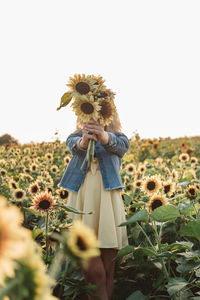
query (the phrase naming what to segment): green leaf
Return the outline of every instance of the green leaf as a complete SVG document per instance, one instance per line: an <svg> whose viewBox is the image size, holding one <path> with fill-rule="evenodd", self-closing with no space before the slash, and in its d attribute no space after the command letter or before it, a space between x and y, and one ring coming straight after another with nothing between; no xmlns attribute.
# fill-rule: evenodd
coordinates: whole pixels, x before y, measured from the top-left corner
<svg viewBox="0 0 200 300"><path fill-rule="evenodd" d="M91 214L94 212L85 212L81 211L69 206L59 205L58 206L66 210L67 211L72 212L76 214Z"/></svg>
<svg viewBox="0 0 200 300"><path fill-rule="evenodd" d="M176 206L172 205L164 205L166 206L161 206L157 208L151 213L151 217L155 220L159 222L164 222L168 221L173 220L180 216L179 210Z"/></svg>
<svg viewBox="0 0 200 300"><path fill-rule="evenodd" d="M181 290L186 286L187 286L188 282L183 278L179 277L174 277L176 278L171 278L168 283L168 287L167 290L170 296L171 296L175 294Z"/></svg>
<svg viewBox="0 0 200 300"><path fill-rule="evenodd" d="M146 221L147 217L148 216L147 211L146 209L144 209L140 210L139 212L137 212L125 222L124 222L117 226L120 226L118 227L123 226L127 226L125 225L131 224L135 222L142 221Z"/></svg>
<svg viewBox="0 0 200 300"><path fill-rule="evenodd" d="M198 221L191 221L183 227L181 228L180 233L183 236L188 236L198 238L196 239L200 240L200 220L196 220Z"/></svg>
<svg viewBox="0 0 200 300"><path fill-rule="evenodd" d="M118 253L117 257L113 260L118 259L124 256L133 252L134 248L133 246L129 245L126 246L118 251Z"/></svg>
<svg viewBox="0 0 200 300"><path fill-rule="evenodd" d="M127 300L136 300L134 299L141 300L145 300L148 298L142 294L141 291L138 290L134 292L130 295L129 296L129 297L125 299Z"/></svg>

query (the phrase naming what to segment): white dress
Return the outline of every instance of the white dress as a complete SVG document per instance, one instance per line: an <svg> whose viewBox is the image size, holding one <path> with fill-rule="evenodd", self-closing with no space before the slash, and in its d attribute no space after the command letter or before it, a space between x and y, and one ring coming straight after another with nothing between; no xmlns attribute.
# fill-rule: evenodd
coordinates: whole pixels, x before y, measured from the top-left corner
<svg viewBox="0 0 200 300"><path fill-rule="evenodd" d="M104 189L101 173L99 169L98 162L96 158L91 164L90 170L88 171L84 180L77 194L76 193L69 191L69 197L67 203L67 205L79 210L86 212L93 211L93 214L88 214L82 215L71 213L69 213L70 217L74 219L80 219L88 226L93 229L100 243L100 248L113 248L120 249L128 245L127 231L125 226L119 227L117 226L126 220L125 215L125 210L123 200L119 189L109 191Z"/></svg>

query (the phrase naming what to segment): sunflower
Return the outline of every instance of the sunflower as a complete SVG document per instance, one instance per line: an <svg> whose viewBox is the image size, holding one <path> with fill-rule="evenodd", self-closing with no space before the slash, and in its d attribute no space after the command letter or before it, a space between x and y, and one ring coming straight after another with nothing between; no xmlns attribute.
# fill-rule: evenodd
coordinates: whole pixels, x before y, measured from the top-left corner
<svg viewBox="0 0 200 300"><path fill-rule="evenodd" d="M18 187L18 185L16 181L14 180L10 180L9 185L10 189L17 189Z"/></svg>
<svg viewBox="0 0 200 300"><path fill-rule="evenodd" d="M33 172L35 172L37 168L37 164L33 163L30 167L30 170Z"/></svg>
<svg viewBox="0 0 200 300"><path fill-rule="evenodd" d="M197 189L195 185L192 185L188 186L188 187L186 191L189 197L191 198L195 198L197 195Z"/></svg>
<svg viewBox="0 0 200 300"><path fill-rule="evenodd" d="M69 163L71 159L69 156L67 156L64 158L64 162L67 164L69 164Z"/></svg>
<svg viewBox="0 0 200 300"><path fill-rule="evenodd" d="M151 177L147 177L144 181L142 186L142 190L148 194L151 195L155 193L159 190L161 184L159 178L157 176L153 176Z"/></svg>
<svg viewBox="0 0 200 300"><path fill-rule="evenodd" d="M98 112L101 108L97 102L90 98L86 98L88 99L77 99L72 103L72 107L75 113L78 117L81 122L86 123L87 123L92 119L95 121L97 121L99 117Z"/></svg>
<svg viewBox="0 0 200 300"><path fill-rule="evenodd" d="M133 175L135 171L135 167L134 164L130 163L126 165L125 170L126 168L126 173L129 175Z"/></svg>
<svg viewBox="0 0 200 300"><path fill-rule="evenodd" d="M96 81L90 75L86 76L85 74L79 75L81 74L75 74L74 77L70 77L69 79L69 83L66 85L70 88L70 92L72 92L72 95L79 98L83 95L85 95L94 90L95 89L95 85L94 84Z"/></svg>
<svg viewBox="0 0 200 300"><path fill-rule="evenodd" d="M57 165L53 165L52 167L51 165L51 172L55 173L59 171L57 170L59 170Z"/></svg>
<svg viewBox="0 0 200 300"><path fill-rule="evenodd" d="M0 196L0 285L4 285L4 281L5 277L14 277L14 269L16 266L14 260L23 257L25 252L25 240L31 239L31 232L20 225L22 224L23 216L20 211L16 206L7 206L7 202L6 197Z"/></svg>
<svg viewBox="0 0 200 300"><path fill-rule="evenodd" d="M23 190L19 188L17 188L14 192L14 198L18 201L22 201L25 196L25 194L24 190Z"/></svg>
<svg viewBox="0 0 200 300"><path fill-rule="evenodd" d="M47 158L50 160L54 159L53 158L53 155L50 153L46 153L45 156Z"/></svg>
<svg viewBox="0 0 200 300"><path fill-rule="evenodd" d="M116 108L114 102L112 100L102 99L104 100L100 100L99 105L100 105L99 116L99 122L100 124L105 126L110 124L113 119L114 113L116 112Z"/></svg>
<svg viewBox="0 0 200 300"><path fill-rule="evenodd" d="M32 204L31 208L36 210L40 212L40 213L44 215L46 213L50 211L56 206L56 202L51 194L46 192L42 192L36 195L35 196L32 201L33 205Z"/></svg>
<svg viewBox="0 0 200 300"><path fill-rule="evenodd" d="M198 163L198 159L195 157L191 157L191 163Z"/></svg>
<svg viewBox="0 0 200 300"><path fill-rule="evenodd" d="M185 142L181 142L180 146L181 148L185 148L187 146Z"/></svg>
<svg viewBox="0 0 200 300"><path fill-rule="evenodd" d="M153 149L157 151L158 150L159 142L157 141L156 140L153 144Z"/></svg>
<svg viewBox="0 0 200 300"><path fill-rule="evenodd" d="M72 226L68 234L66 243L69 250L72 254L74 256L82 260L87 260L93 257L99 256L100 254L98 247L99 247L99 243L93 230L88 227L81 222L83 221L77 220L73 222Z"/></svg>
<svg viewBox="0 0 200 300"><path fill-rule="evenodd" d="M146 166L144 164L140 164L142 165L139 165L138 170L139 173L144 173L146 169Z"/></svg>
<svg viewBox="0 0 200 300"><path fill-rule="evenodd" d="M166 181L168 182L163 182L163 186L165 194L166 194L170 196L174 193L175 190L174 185L172 181Z"/></svg>
<svg viewBox="0 0 200 300"><path fill-rule="evenodd" d="M132 192L133 188L133 184L132 183L128 183L127 185L126 183L125 189L127 194L130 194Z"/></svg>
<svg viewBox="0 0 200 300"><path fill-rule="evenodd" d="M179 157L179 159L181 162L185 162L189 161L189 154L187 153L181 153Z"/></svg>
<svg viewBox="0 0 200 300"><path fill-rule="evenodd" d="M164 196L154 195L150 200L147 206L147 207L149 211L150 212L151 212L155 209L161 206L169 204L168 203L168 201Z"/></svg>
<svg viewBox="0 0 200 300"><path fill-rule="evenodd" d="M137 180L134 182L134 186L137 188L141 188L143 181L139 179L140 180Z"/></svg>
<svg viewBox="0 0 200 300"><path fill-rule="evenodd" d="M61 188L57 191L56 191L60 199L64 201L66 203L67 200L69 196L69 192L65 189L63 188Z"/></svg>
<svg viewBox="0 0 200 300"><path fill-rule="evenodd" d="M188 155L192 155L194 152L194 150L190 147L188 147L184 152L188 154Z"/></svg>
<svg viewBox="0 0 200 300"><path fill-rule="evenodd" d="M1 168L0 173L2 177L5 177L7 172L6 171L5 169Z"/></svg>
<svg viewBox="0 0 200 300"><path fill-rule="evenodd" d="M29 187L29 189L28 189L31 194L35 194L39 192L40 191L40 187L39 187L38 183L32 183Z"/></svg>
<svg viewBox="0 0 200 300"><path fill-rule="evenodd" d="M91 76L94 81L93 85L94 83L94 85L103 86L103 83L106 81L101 77L103 76L97 75L99 76L92 75Z"/></svg>
<svg viewBox="0 0 200 300"><path fill-rule="evenodd" d="M174 169L173 169L171 173L172 177L175 181L177 181L179 176L178 172Z"/></svg>

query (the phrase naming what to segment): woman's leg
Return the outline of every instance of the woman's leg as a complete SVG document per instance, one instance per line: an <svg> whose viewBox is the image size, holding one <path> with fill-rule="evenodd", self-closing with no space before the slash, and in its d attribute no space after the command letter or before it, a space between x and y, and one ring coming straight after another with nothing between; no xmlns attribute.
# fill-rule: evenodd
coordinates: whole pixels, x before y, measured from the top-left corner
<svg viewBox="0 0 200 300"><path fill-rule="evenodd" d="M95 291L92 292L94 296L98 296L101 300L109 300L107 293L106 280L106 273L105 271L103 262L101 257L94 257L96 258L91 258L88 264L88 265L87 269L82 267L83 274L85 279L88 284L91 284L99 286L99 290ZM94 298L89 296L88 299L92 299Z"/></svg>
<svg viewBox="0 0 200 300"><path fill-rule="evenodd" d="M115 256L117 255L118 251L119 250L108 248L102 248L101 251L101 255L104 266L105 271L106 275L106 285L108 297L108 299L111 299L113 291L114 285L114 280L113 282L114 274L115 262L112 261Z"/></svg>

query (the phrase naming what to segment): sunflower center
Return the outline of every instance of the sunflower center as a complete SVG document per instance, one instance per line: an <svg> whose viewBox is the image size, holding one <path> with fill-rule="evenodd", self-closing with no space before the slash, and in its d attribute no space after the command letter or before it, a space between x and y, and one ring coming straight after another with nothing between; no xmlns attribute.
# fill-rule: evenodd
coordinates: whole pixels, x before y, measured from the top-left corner
<svg viewBox="0 0 200 300"><path fill-rule="evenodd" d="M68 196L68 191L62 191L60 195L62 199L66 199Z"/></svg>
<svg viewBox="0 0 200 300"><path fill-rule="evenodd" d="M86 103L82 103L81 106L81 111L86 114L89 114L93 113L94 109L93 105L91 103L85 102Z"/></svg>
<svg viewBox="0 0 200 300"><path fill-rule="evenodd" d="M136 185L136 186L140 187L141 186L141 182L137 182Z"/></svg>
<svg viewBox="0 0 200 300"><path fill-rule="evenodd" d="M152 210L153 210L161 206L162 206L162 201L159 199L155 199L152 204Z"/></svg>
<svg viewBox="0 0 200 300"><path fill-rule="evenodd" d="M170 191L170 185L165 185L164 188L164 192L167 193Z"/></svg>
<svg viewBox="0 0 200 300"><path fill-rule="evenodd" d="M147 183L147 189L151 191L155 189L156 185L154 181L151 181Z"/></svg>
<svg viewBox="0 0 200 300"><path fill-rule="evenodd" d="M12 186L15 190L17 187L15 183L12 183Z"/></svg>
<svg viewBox="0 0 200 300"><path fill-rule="evenodd" d="M39 206L41 209L48 209L50 206L50 202L48 200L44 199L45 200L40 201Z"/></svg>
<svg viewBox="0 0 200 300"><path fill-rule="evenodd" d="M129 172L132 172L133 171L133 167L129 167L128 171L129 169Z"/></svg>
<svg viewBox="0 0 200 300"><path fill-rule="evenodd" d="M190 190L189 188L189 193L193 196L195 196L195 189L191 188Z"/></svg>
<svg viewBox="0 0 200 300"><path fill-rule="evenodd" d="M79 236L77 240L77 245L80 250L83 251L87 250L87 247L82 238Z"/></svg>
<svg viewBox="0 0 200 300"><path fill-rule="evenodd" d="M90 90L90 87L87 83L83 82L78 82L75 87L76 91L80 94L83 95L87 94Z"/></svg>
<svg viewBox="0 0 200 300"><path fill-rule="evenodd" d="M23 193L20 191L16 193L16 197L20 199L21 197L22 199Z"/></svg>
<svg viewBox="0 0 200 300"><path fill-rule="evenodd" d="M39 188L35 185L36 186L33 186L31 190L32 190L32 193L37 193L38 189Z"/></svg>

